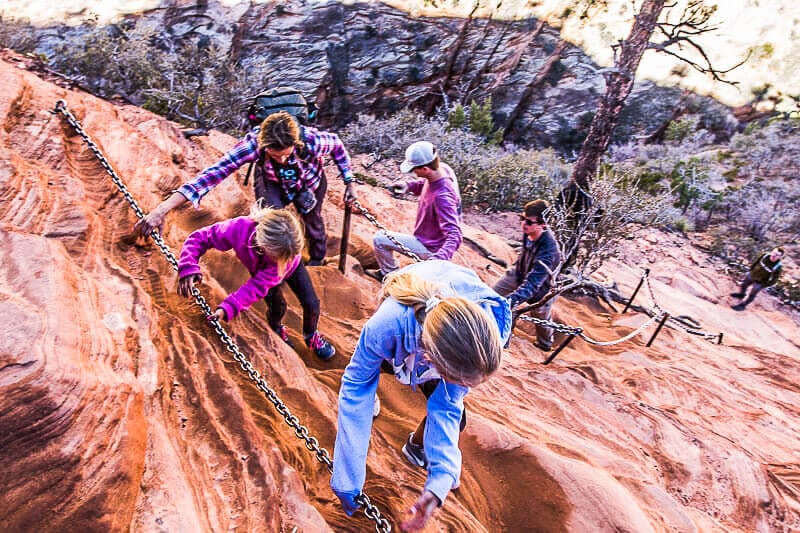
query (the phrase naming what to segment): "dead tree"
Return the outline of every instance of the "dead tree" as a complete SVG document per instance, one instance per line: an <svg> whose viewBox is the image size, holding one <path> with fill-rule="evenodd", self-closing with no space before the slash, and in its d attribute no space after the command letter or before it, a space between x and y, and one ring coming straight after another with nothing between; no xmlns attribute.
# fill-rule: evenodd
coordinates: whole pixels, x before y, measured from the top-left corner
<svg viewBox="0 0 800 533"><path fill-rule="evenodd" d="M722 76L743 64L746 59L726 70L718 70L711 63L707 55L696 39L705 33L716 30L709 22L716 9L705 5L702 0L690 0L677 22L669 22L669 12L665 20L659 21L665 7L672 8L677 4L663 0L644 0L628 37L614 46L614 66L603 72L606 82L606 91L599 104L573 170L571 179L584 189L589 189L589 184L596 174L602 156L606 150L614 128L635 80L635 73L645 51L651 49L666 53L686 63L696 70L711 75L715 80L735 84ZM697 53L700 59L692 59L682 54L687 49Z"/></svg>

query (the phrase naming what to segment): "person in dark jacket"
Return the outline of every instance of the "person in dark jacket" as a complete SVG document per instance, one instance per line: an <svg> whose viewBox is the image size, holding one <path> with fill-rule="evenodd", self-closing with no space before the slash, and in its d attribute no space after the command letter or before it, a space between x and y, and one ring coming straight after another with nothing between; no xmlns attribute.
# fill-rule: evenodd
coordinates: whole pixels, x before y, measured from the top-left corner
<svg viewBox="0 0 800 533"><path fill-rule="evenodd" d="M731 307L738 311L744 310L747 305L751 303L759 292L764 288L775 284L779 278L782 268L781 260L784 254L784 249L779 247L772 250L768 253L761 254L752 264L749 271L742 283L739 291L735 293L730 293L732 297L745 300L737 304ZM748 288L752 285L749 295L745 298Z"/></svg>
<svg viewBox="0 0 800 533"><path fill-rule="evenodd" d="M545 211L550 208L546 200L538 199L526 204L520 219L523 235L523 245L520 255L513 268L509 269L496 283L493 288L499 294L508 298L512 308L523 302L535 303L542 299L553 286L553 272L562 259L554 236L548 229L544 216ZM537 325L537 346L546 352L552 348L553 338L553 328ZM556 298L552 298L541 306L531 311L532 316L546 320L551 320L552 308Z"/></svg>

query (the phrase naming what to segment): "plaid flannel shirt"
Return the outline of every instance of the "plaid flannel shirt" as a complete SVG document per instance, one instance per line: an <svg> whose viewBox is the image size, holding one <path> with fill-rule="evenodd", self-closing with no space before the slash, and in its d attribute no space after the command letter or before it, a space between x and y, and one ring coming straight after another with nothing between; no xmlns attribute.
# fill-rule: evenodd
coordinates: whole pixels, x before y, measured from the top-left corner
<svg viewBox="0 0 800 533"><path fill-rule="evenodd" d="M306 157L302 159L296 151L290 156L287 163L299 167L301 176L301 182L312 192L318 188L323 174L323 165L322 156L330 154L340 171L343 179L347 184L354 179L350 164L350 158L338 135L309 127L301 127L301 136L306 146ZM197 208L201 199L213 188L245 164L258 159L258 139L259 127L252 130L216 163L202 171L194 180L176 189ZM265 163L263 168L265 180L279 181L271 164Z"/></svg>

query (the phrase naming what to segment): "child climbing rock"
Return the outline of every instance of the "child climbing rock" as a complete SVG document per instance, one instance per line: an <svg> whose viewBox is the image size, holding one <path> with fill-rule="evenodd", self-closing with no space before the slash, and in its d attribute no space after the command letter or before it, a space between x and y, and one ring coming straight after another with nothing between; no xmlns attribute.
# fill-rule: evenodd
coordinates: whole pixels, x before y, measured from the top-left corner
<svg viewBox="0 0 800 533"><path fill-rule="evenodd" d="M180 254L178 292L182 296L190 298L193 286L202 279L198 262L205 252L212 248L222 251L233 250L240 261L248 270L252 277L245 283L221 302L213 314L218 319L231 320L261 298L265 298L268 309L267 322L287 344L289 339L285 326L281 322L286 310L286 302L281 292L282 285L286 283L299 299L303 309L303 334L307 345L323 360L331 359L336 350L317 332L320 304L300 255L304 244L303 229L296 217L287 211L260 207L256 204L248 217L238 217L196 230L187 237Z"/></svg>
<svg viewBox="0 0 800 533"><path fill-rule="evenodd" d="M371 431L374 400L382 367L390 369L399 381L423 392L427 398L427 414L402 447L403 454L413 465L428 469L427 482L402 526L405 530L417 530L423 527L437 507L441 506L450 490L458 486L461 470L461 455L458 445L459 433L466 425L463 400L470 388L479 385L500 366L502 349L511 331L511 312L508 302L481 281L474 272L443 260L432 260L414 264L389 274L383 282L383 303L363 328L354 354L343 375L339 396L338 427L334 451L334 466L331 486L349 515L360 506L355 500L361 492L366 476L366 459Z"/></svg>

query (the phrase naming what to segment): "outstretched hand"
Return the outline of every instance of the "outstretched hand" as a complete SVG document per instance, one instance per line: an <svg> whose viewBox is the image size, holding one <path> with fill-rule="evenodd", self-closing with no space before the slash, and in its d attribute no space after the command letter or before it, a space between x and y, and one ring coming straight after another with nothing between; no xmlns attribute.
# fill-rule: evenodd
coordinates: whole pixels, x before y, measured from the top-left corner
<svg viewBox="0 0 800 533"><path fill-rule="evenodd" d="M397 182L390 185L392 193L396 196L400 196L408 192L408 184L402 181L401 182Z"/></svg>
<svg viewBox="0 0 800 533"><path fill-rule="evenodd" d="M179 279L178 284L177 291L179 295L186 298L190 298L192 296L192 292L195 283L200 283L202 280L202 274L190 274Z"/></svg>
<svg viewBox="0 0 800 533"><path fill-rule="evenodd" d="M143 237L150 237L156 229L160 234L162 232L165 216L157 209L156 209L136 222L133 228L134 233Z"/></svg>
<svg viewBox="0 0 800 533"><path fill-rule="evenodd" d="M425 526L428 520L433 514L440 504L439 498L431 492L426 490L420 496L408 512L412 515L406 520L401 523L401 530L411 532L420 530Z"/></svg>
<svg viewBox="0 0 800 533"><path fill-rule="evenodd" d="M357 198L354 187L352 182L346 184L344 200L347 205L352 204Z"/></svg>

